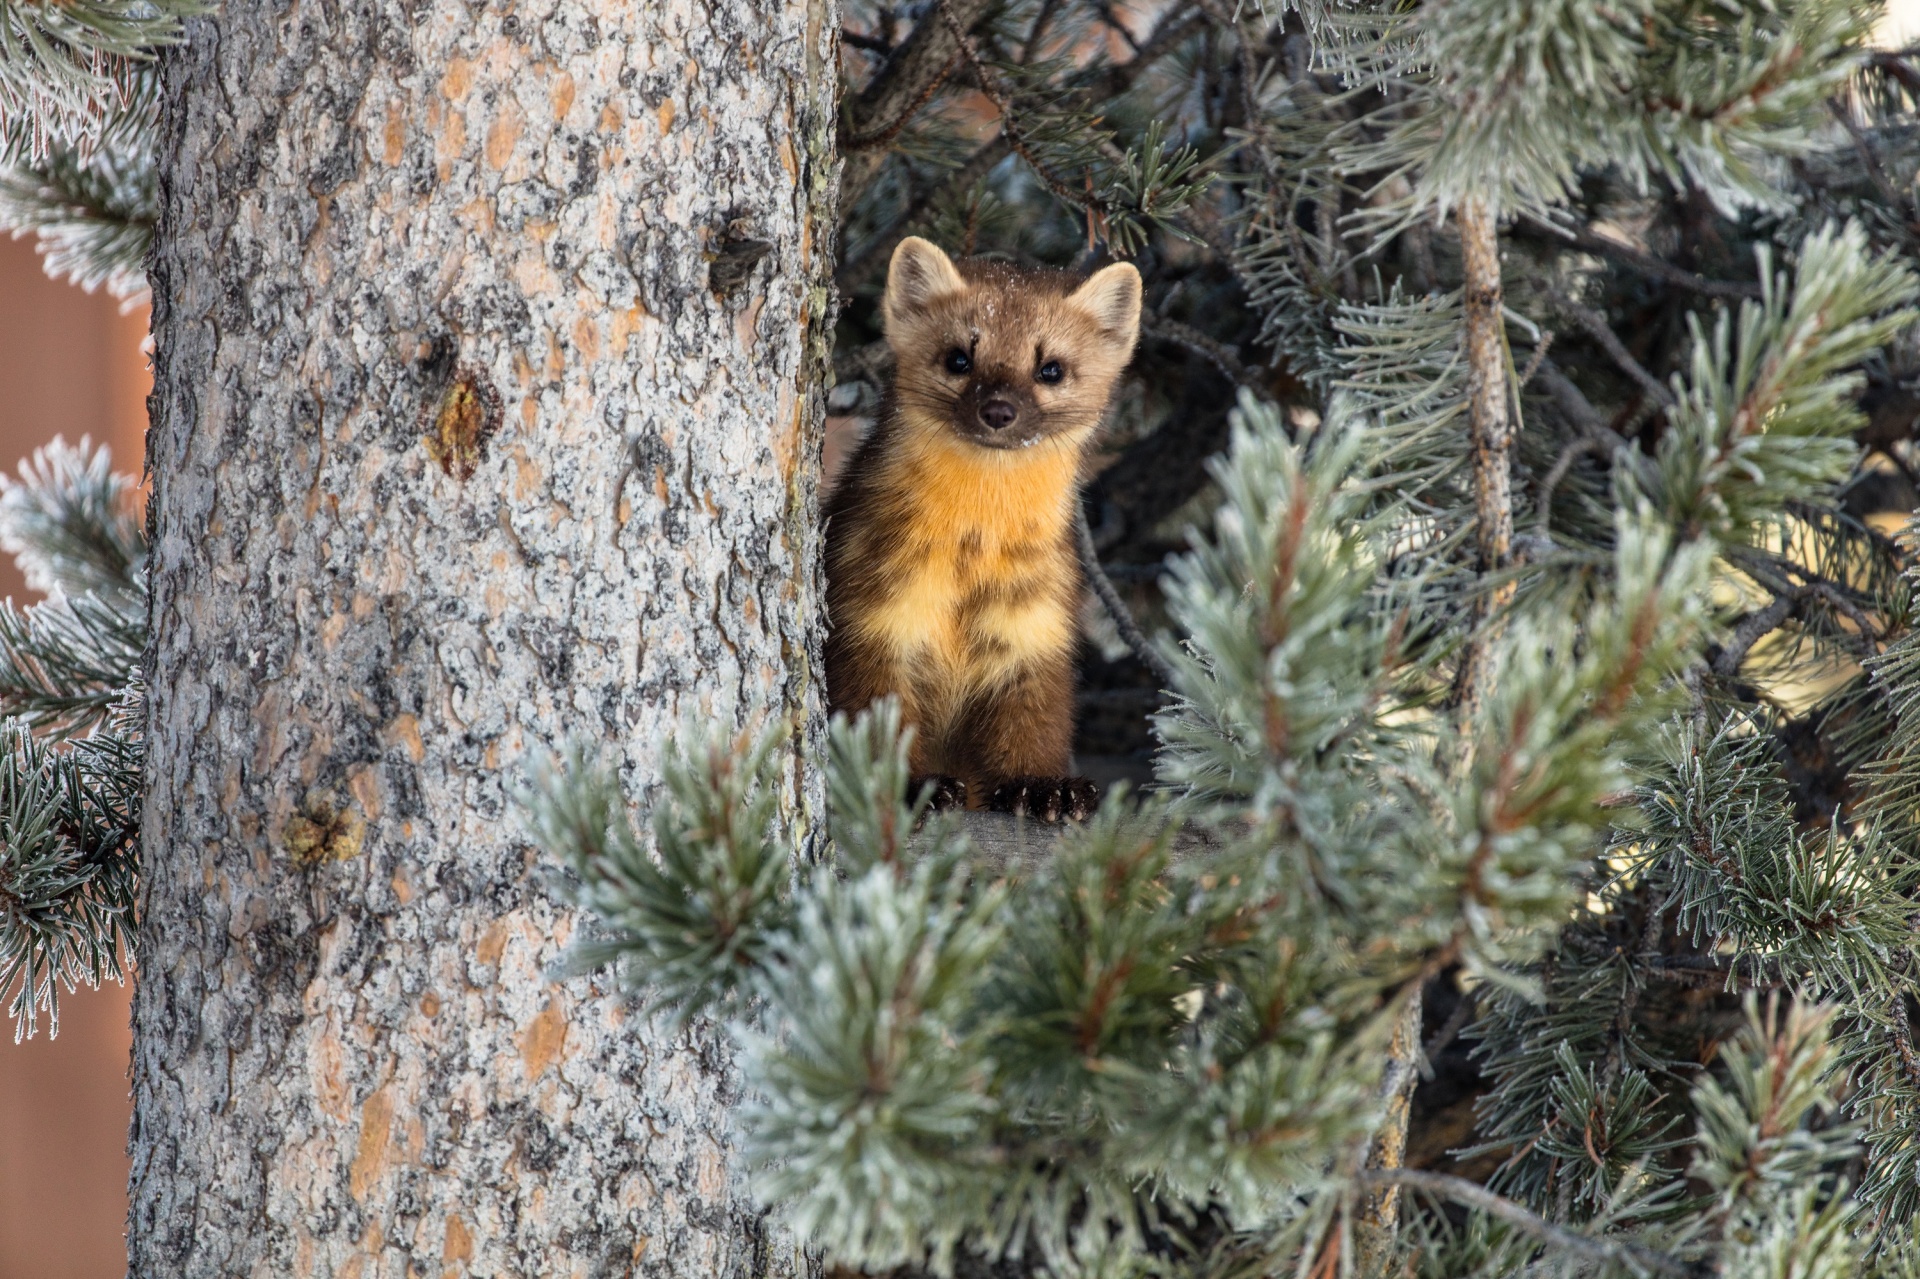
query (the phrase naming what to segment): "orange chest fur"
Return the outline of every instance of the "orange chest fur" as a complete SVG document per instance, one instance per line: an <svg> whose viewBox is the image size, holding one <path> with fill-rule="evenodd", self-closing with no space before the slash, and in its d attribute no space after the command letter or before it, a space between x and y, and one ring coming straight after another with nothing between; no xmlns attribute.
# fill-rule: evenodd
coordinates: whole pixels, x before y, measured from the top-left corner
<svg viewBox="0 0 1920 1279"><path fill-rule="evenodd" d="M894 658L957 693L998 683L1033 662L1058 657L1075 641L1078 574L1068 534L1075 489L1077 450L1057 448L981 458L978 450L931 447L896 460L883 481L891 527L863 549L884 559L875 578L885 584L852 622L863 638L888 650Z"/></svg>

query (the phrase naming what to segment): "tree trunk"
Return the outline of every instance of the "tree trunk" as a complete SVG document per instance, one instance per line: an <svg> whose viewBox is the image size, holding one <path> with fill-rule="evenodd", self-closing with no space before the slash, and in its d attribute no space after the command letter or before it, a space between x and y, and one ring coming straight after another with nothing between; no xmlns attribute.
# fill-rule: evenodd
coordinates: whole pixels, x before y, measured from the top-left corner
<svg viewBox="0 0 1920 1279"><path fill-rule="evenodd" d="M643 1025L604 984L548 977L578 921L552 897L511 798L526 762L572 738L619 757L637 794L655 779L663 741L686 716L729 723L757 704L803 720L787 797L796 823L818 810L798 762L818 737L816 480L829 309L835 13L833 0L542 0L515 6L229 1L166 60L162 224L152 269L155 309L153 636L135 1044L130 1237L132 1276L786 1275L804 1263L756 1214L729 1151L730 1062L715 1037Z"/></svg>

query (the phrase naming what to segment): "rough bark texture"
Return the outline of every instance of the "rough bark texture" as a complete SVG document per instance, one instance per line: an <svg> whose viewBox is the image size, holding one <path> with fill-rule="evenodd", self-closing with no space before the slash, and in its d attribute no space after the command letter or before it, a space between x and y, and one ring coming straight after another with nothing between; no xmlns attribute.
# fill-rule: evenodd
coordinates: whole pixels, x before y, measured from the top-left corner
<svg viewBox="0 0 1920 1279"><path fill-rule="evenodd" d="M1482 574L1501 574L1509 564L1513 531L1511 480L1513 437L1508 359L1504 330L1503 291L1496 216L1484 200L1471 198L1463 202L1456 216L1462 251L1468 402L1472 442L1477 546ZM1460 719L1468 722L1478 713L1490 675L1486 660L1491 633L1488 626L1513 598L1515 584L1505 580L1489 587L1479 598L1473 619L1479 633L1467 643L1458 682Z"/></svg>
<svg viewBox="0 0 1920 1279"><path fill-rule="evenodd" d="M1513 532L1511 481L1513 428L1496 215L1484 200L1470 197L1457 211L1464 277L1464 311L1477 547L1482 575L1500 575L1509 565ZM1415 989L1395 1026L1382 1086L1385 1115L1366 1163L1370 1169L1393 1170L1403 1167L1414 1090L1420 1064L1423 990ZM1488 653L1502 612L1514 595L1515 584L1498 580L1478 595L1473 616L1474 634L1466 643L1457 678L1455 715L1461 724L1470 724L1479 714L1493 676ZM1362 1218L1361 1255L1374 1261L1384 1257L1391 1244L1401 1204L1399 1185L1387 1184L1373 1195ZM1472 754L1462 750L1454 758L1455 771L1464 774L1472 765Z"/></svg>
<svg viewBox="0 0 1920 1279"><path fill-rule="evenodd" d="M547 976L577 923L549 894L511 798L526 761L573 737L620 754L637 791L654 777L663 741L685 715L726 723L755 701L806 720L817 745L816 484L833 197L834 0L540 0L508 6L229 1L168 58L162 228L153 268L157 384L150 448L156 507L149 775L135 1037L131 1250L133 1276L751 1275L796 1273L804 1263L756 1213L728 1149L731 1072L721 1044L640 1024L602 987ZM816 811L796 750L790 801L800 823Z"/></svg>

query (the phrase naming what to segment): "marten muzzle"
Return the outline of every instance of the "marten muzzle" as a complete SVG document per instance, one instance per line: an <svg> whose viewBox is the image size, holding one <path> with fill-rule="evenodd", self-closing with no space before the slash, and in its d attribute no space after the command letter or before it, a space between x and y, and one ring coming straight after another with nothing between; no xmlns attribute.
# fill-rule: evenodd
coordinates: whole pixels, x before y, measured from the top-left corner
<svg viewBox="0 0 1920 1279"><path fill-rule="evenodd" d="M1046 433L1045 417L1029 396L1020 393L1003 382L984 382L971 385L956 404L955 425L960 434L976 443L995 448L1014 448L1029 445Z"/></svg>

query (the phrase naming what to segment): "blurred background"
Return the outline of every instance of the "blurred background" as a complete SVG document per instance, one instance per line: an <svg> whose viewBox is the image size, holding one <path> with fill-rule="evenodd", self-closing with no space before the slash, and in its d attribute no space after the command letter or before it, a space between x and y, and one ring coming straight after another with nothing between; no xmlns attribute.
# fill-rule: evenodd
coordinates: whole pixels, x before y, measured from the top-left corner
<svg viewBox="0 0 1920 1279"><path fill-rule="evenodd" d="M42 1034L19 1045L0 1032L0 1279L118 1279L125 1274L126 1139L129 1120L129 988L111 986L62 999L59 1037ZM144 305L122 315L120 304L103 290L91 294L45 276L31 239L0 238L0 468L12 475L22 459L59 434L73 441L84 435L109 443L116 470L140 471L150 379L143 349L148 320ZM21 599L28 594L11 558L0 554L0 595Z"/></svg>

